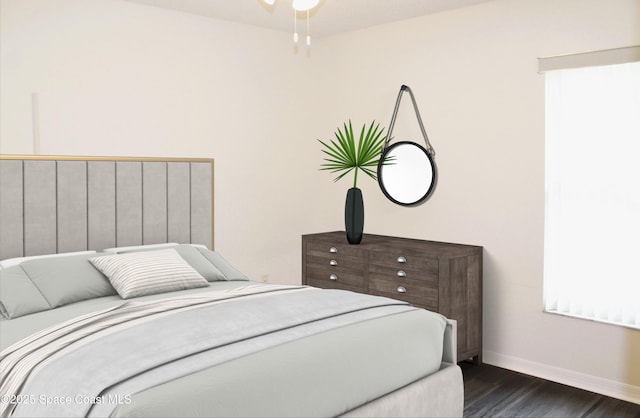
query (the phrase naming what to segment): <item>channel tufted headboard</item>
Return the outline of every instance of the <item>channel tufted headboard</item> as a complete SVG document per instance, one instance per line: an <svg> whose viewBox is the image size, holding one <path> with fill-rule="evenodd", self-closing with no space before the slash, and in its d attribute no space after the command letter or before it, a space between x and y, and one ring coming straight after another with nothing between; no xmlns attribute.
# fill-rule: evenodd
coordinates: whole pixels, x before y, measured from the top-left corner
<svg viewBox="0 0 640 418"><path fill-rule="evenodd" d="M213 250L213 199L214 159L103 157L0 155L0 259L25 256L85 250L99 250L111 247L170 242L204 244Z"/></svg>

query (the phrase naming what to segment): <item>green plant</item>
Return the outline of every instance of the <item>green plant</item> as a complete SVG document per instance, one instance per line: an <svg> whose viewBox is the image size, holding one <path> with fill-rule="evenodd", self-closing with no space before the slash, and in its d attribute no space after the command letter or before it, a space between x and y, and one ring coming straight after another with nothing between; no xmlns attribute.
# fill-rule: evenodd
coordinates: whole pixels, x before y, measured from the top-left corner
<svg viewBox="0 0 640 418"><path fill-rule="evenodd" d="M352 125L350 119L348 125L344 123L342 131L339 127L335 133L336 140L331 140L329 145L329 143L317 140L326 148L322 150L327 156L325 159L326 163L322 164L320 169L341 173L333 181L338 181L352 171L354 171L354 177L353 188L357 187L358 170L360 170L376 181L376 170L386 136L382 135L385 128L381 128L373 121L367 130L364 124L356 147Z"/></svg>

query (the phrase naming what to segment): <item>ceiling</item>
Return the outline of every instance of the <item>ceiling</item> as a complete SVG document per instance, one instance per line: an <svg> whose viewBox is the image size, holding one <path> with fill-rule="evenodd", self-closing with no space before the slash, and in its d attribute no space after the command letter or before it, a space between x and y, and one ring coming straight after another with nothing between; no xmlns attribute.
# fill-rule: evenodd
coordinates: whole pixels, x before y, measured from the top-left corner
<svg viewBox="0 0 640 418"><path fill-rule="evenodd" d="M322 37L438 12L486 2L493 0L320 0L319 5L311 11L311 32L313 36ZM261 0L126 0L126 1L174 10L287 32L292 32L293 26L291 0L276 0L275 5L269 6ZM298 20L306 17L305 12L298 12Z"/></svg>

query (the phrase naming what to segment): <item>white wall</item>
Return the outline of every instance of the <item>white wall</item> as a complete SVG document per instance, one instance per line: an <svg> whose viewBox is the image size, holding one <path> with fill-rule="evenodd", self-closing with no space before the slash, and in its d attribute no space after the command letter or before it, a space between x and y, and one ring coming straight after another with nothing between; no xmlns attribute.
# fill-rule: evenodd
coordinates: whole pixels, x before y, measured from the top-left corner
<svg viewBox="0 0 640 418"><path fill-rule="evenodd" d="M544 202L544 76L537 73L537 57L627 46L640 43L640 2L636 0L605 1L601 0L502 0L332 37L314 50L315 68L328 73L339 63L338 76L332 81L331 92L348 96L327 104L326 92L320 92L316 102L332 110L326 119L318 108L318 115L328 125L357 111L358 119L376 117L388 125L399 86L407 83L416 96L427 131L435 149L439 175L438 189L425 205L409 209L386 202L373 182L365 186L366 228L369 232L484 245L484 353L486 362L640 401L640 331L542 313ZM402 123L411 139L421 140L407 96L403 105L406 118ZM400 130L393 130L398 140L403 138Z"/></svg>
<svg viewBox="0 0 640 418"><path fill-rule="evenodd" d="M287 278L291 281L299 280L299 227L305 220L305 201L297 197L302 181L311 171L295 144L304 139L301 129L312 115L305 113L308 65L304 53L295 54L288 34L115 0L0 0L0 35L0 153L34 153L32 106L33 93L37 93L40 154L190 157L215 157L215 203L217 248L256 279Z"/></svg>
<svg viewBox="0 0 640 418"><path fill-rule="evenodd" d="M433 147L440 176L437 191L426 204L413 208L398 207L385 200L374 181L364 178L358 182L364 193L367 232L484 245L484 356L488 362L640 402L640 331L542 313L542 284L544 189L544 77L537 73L537 57L640 44L640 0L502 0L317 40L309 53L292 50L290 35L113 0L0 0L0 152L30 154L33 150L31 93L38 92L41 153L216 157L216 248L254 279L295 283L300 277L300 234L342 229L342 212L348 181L332 184L332 175L317 170L322 158L317 138L330 138L337 125L350 118L358 126L374 118L387 126L400 84L408 84L415 93ZM406 96L394 137L420 139Z"/></svg>

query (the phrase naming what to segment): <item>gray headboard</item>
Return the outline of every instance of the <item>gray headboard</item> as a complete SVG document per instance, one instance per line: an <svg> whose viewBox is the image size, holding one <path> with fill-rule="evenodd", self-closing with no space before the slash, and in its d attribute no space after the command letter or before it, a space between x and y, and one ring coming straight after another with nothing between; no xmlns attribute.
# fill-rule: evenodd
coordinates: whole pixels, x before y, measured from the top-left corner
<svg viewBox="0 0 640 418"><path fill-rule="evenodd" d="M171 242L204 244L213 249L213 192L214 174L213 159L101 157L0 155L0 259L33 255L86 250L99 250L110 247Z"/></svg>

